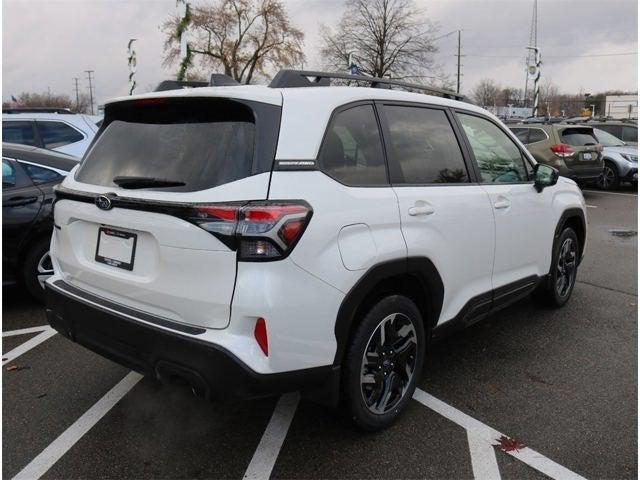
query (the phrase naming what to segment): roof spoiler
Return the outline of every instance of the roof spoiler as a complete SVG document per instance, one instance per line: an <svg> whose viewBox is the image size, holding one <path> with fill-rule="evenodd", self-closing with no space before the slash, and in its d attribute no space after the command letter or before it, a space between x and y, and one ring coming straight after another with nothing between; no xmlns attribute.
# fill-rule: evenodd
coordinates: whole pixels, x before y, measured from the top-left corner
<svg viewBox="0 0 640 480"><path fill-rule="evenodd" d="M236 86L240 84L230 76L223 74L211 74L209 82L201 81L188 81L166 80L161 82L154 91L164 91L180 89L199 88L213 86Z"/></svg>

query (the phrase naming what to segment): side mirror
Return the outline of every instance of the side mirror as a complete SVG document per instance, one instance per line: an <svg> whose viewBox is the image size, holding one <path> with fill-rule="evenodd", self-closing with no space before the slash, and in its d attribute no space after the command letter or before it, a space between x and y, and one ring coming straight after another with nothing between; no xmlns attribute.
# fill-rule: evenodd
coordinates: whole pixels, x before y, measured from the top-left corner
<svg viewBox="0 0 640 480"><path fill-rule="evenodd" d="M558 170L548 165L537 163L534 168L534 187L539 194L544 188L552 186L556 184L558 180L559 174Z"/></svg>

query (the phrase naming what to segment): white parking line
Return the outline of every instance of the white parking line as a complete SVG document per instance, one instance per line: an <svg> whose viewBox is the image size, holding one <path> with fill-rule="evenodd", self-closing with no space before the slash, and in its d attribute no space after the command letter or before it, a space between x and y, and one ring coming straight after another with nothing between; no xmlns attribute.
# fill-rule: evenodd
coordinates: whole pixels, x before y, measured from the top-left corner
<svg viewBox="0 0 640 480"><path fill-rule="evenodd" d="M125 395L138 383L143 376L135 372L130 372L106 394L67 429L16 475L13 479L25 479L34 480L39 478L43 475L70 449Z"/></svg>
<svg viewBox="0 0 640 480"><path fill-rule="evenodd" d="M44 329L40 329L41 333L23 343L5 354L2 355L3 360L2 364L4 365L14 360L23 354L42 343L57 333L53 328L48 326ZM4 334L13 332L3 332L3 337L7 335Z"/></svg>
<svg viewBox="0 0 640 480"><path fill-rule="evenodd" d="M499 480L501 479L494 448L490 442L489 442L475 431L467 430L467 434L473 473L475 479L488 480Z"/></svg>
<svg viewBox="0 0 640 480"><path fill-rule="evenodd" d="M269 423L266 428L249 465L244 475L244 479L251 480L267 480L270 476L291 423L298 405L300 397L298 393L292 393L281 396L275 408Z"/></svg>
<svg viewBox="0 0 640 480"><path fill-rule="evenodd" d="M506 436L492 428L434 397L420 389L415 390L414 399L467 430L470 441L470 446L478 454L478 443L484 442L493 447L497 440ZM505 452L551 478L558 480L585 480L583 477L560 465L546 457L527 447ZM474 476L477 480L484 479L482 470L486 468L491 459L482 461L488 463L482 463L478 459L475 463L472 456L472 466L474 470ZM476 472L476 464L479 470ZM471 442L475 443L473 448Z"/></svg>
<svg viewBox="0 0 640 480"><path fill-rule="evenodd" d="M48 325L41 325L43 326L32 327L15 330L7 331L2 331L2 336L5 337L20 335L36 333L52 328Z"/></svg>
<svg viewBox="0 0 640 480"><path fill-rule="evenodd" d="M586 205L587 208L598 208L597 206L591 205Z"/></svg>

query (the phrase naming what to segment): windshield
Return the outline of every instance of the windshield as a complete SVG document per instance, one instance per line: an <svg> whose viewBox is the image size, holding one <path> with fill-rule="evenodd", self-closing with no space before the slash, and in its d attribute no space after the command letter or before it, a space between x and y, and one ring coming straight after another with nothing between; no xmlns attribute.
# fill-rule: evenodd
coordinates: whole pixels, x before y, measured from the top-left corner
<svg viewBox="0 0 640 480"><path fill-rule="evenodd" d="M600 129L594 128L594 132L600 144L601 144L607 147L622 146L627 145L622 141L613 135Z"/></svg>
<svg viewBox="0 0 640 480"><path fill-rule="evenodd" d="M122 186L122 179L129 181L133 178L139 183L135 188L147 188L179 192L200 191L238 180L269 169L273 158L276 137L275 132L268 137L272 146L269 161L258 168L254 160L258 151L257 145L260 141L253 109L248 105L235 101L218 99L214 100L200 98L187 101L160 99L156 101L134 101L125 106L115 105L115 111L110 112L96 142L87 155L76 175L77 181L111 187Z"/></svg>

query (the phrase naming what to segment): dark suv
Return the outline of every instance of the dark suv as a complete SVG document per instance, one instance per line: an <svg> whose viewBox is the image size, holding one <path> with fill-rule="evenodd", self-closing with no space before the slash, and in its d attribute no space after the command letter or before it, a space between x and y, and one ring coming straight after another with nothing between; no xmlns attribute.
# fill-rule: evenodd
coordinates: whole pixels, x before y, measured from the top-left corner
<svg viewBox="0 0 640 480"><path fill-rule="evenodd" d="M22 282L33 296L42 301L44 293L44 282L53 272L49 252L49 248L53 226L52 206L54 197L53 189L78 162L74 157L29 146L3 143L2 149L3 197L2 205L3 215L3 285Z"/></svg>
<svg viewBox="0 0 640 480"><path fill-rule="evenodd" d="M508 125L511 129L539 163L547 164L559 170L561 175L572 179L581 185L596 183L601 175L604 167L602 152L602 148L597 139L591 126L567 124L541 124L526 124Z"/></svg>

